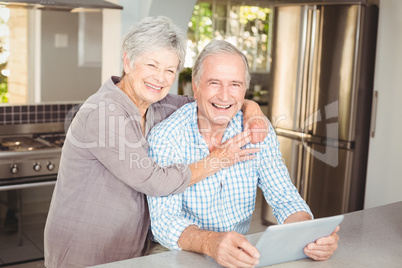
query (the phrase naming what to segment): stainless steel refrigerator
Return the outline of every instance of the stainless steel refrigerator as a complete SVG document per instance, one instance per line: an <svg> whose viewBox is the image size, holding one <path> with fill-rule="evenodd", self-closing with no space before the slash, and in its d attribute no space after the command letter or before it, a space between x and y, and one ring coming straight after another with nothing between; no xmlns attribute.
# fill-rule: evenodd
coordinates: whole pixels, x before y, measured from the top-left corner
<svg viewBox="0 0 402 268"><path fill-rule="evenodd" d="M269 92L268 116L276 131L280 144L282 155L293 182L310 207L316 218L334 215L363 209L373 90L373 83L378 15L378 6L369 1L338 1L334 0L312 1L296 1L274 0L274 11L272 49L272 65ZM262 214L263 221L275 222L271 209L264 200Z"/></svg>

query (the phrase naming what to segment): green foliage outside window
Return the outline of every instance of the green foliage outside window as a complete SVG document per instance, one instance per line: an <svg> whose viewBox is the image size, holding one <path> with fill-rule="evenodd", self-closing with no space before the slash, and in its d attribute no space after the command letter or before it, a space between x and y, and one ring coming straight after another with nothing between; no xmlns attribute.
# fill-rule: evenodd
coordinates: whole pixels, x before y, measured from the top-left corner
<svg viewBox="0 0 402 268"><path fill-rule="evenodd" d="M0 73L0 103L8 103L8 96L7 98L8 89L7 85L8 85L7 81L7 77L6 77ZM0 71L4 69L3 65L5 65L6 64L1 64L0 67Z"/></svg>
<svg viewBox="0 0 402 268"><path fill-rule="evenodd" d="M5 61L0 63L0 103L8 103L8 85L7 78L4 74L3 70L7 69L7 60L3 61ZM1 31L0 38L0 55L1 55L6 52L6 47L5 45L7 36L6 33L5 29L8 28L8 24L2 16L0 16L0 28L2 32ZM0 6L1 9L5 7Z"/></svg>
<svg viewBox="0 0 402 268"><path fill-rule="evenodd" d="M186 66L191 68L197 56L206 45L214 38L226 40L233 44L248 56L251 71L258 72L268 72L270 64L270 28L270 24L272 9L264 7L248 6L237 4L233 4L229 1L225 2L213 0L199 0L195 6L189 25L188 32L189 43L187 51L187 55Z"/></svg>

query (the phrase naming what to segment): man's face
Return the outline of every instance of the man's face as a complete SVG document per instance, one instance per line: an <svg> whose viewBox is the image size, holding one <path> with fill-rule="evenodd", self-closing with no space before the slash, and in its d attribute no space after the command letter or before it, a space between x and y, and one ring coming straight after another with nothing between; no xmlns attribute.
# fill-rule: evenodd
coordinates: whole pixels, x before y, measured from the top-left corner
<svg viewBox="0 0 402 268"><path fill-rule="evenodd" d="M246 90L245 71L244 63L239 55L220 53L222 54L212 55L205 58L199 86L197 87L193 82L194 95L197 100L198 110L198 119L199 125L206 126L205 123L209 122L214 127L226 127L229 122L241 108L243 104Z"/></svg>

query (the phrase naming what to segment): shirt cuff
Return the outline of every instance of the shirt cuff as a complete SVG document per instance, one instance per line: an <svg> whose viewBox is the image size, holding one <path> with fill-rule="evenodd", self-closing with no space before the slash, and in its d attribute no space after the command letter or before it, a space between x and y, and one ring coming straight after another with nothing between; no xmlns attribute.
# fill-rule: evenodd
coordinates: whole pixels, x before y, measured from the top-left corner
<svg viewBox="0 0 402 268"><path fill-rule="evenodd" d="M183 231L188 227L192 225L199 227L198 225L188 221L180 221L182 222L177 222L173 223L174 227L166 234L165 234L167 238L163 239L158 239L158 242L162 245L172 250L182 250L178 245L178 241Z"/></svg>
<svg viewBox="0 0 402 268"><path fill-rule="evenodd" d="M278 223L279 224L283 224L284 221L291 215L297 212L306 212L311 215L312 220L314 217L310 209L307 204L303 202L304 203L296 203L289 207L286 207L286 209L283 209L278 212L276 216Z"/></svg>

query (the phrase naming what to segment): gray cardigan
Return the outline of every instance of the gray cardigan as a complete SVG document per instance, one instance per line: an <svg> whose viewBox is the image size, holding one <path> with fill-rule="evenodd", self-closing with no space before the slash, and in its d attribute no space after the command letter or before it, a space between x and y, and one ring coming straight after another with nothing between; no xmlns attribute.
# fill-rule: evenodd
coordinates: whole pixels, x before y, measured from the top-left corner
<svg viewBox="0 0 402 268"><path fill-rule="evenodd" d="M148 146L145 138L152 126L169 116L174 110L193 99L175 95L169 95L161 101L150 106L146 116L146 132L144 137L141 130L139 110L123 91L116 87L119 77L112 77L93 95L83 104L69 128L63 148L57 181L53 195L45 229L45 264L47 268L74 267L82 267L126 259L143 255L147 242L147 234L150 220L145 195L162 196L184 191L190 182L191 172L188 167L180 164L164 168L159 167L147 154Z"/></svg>

